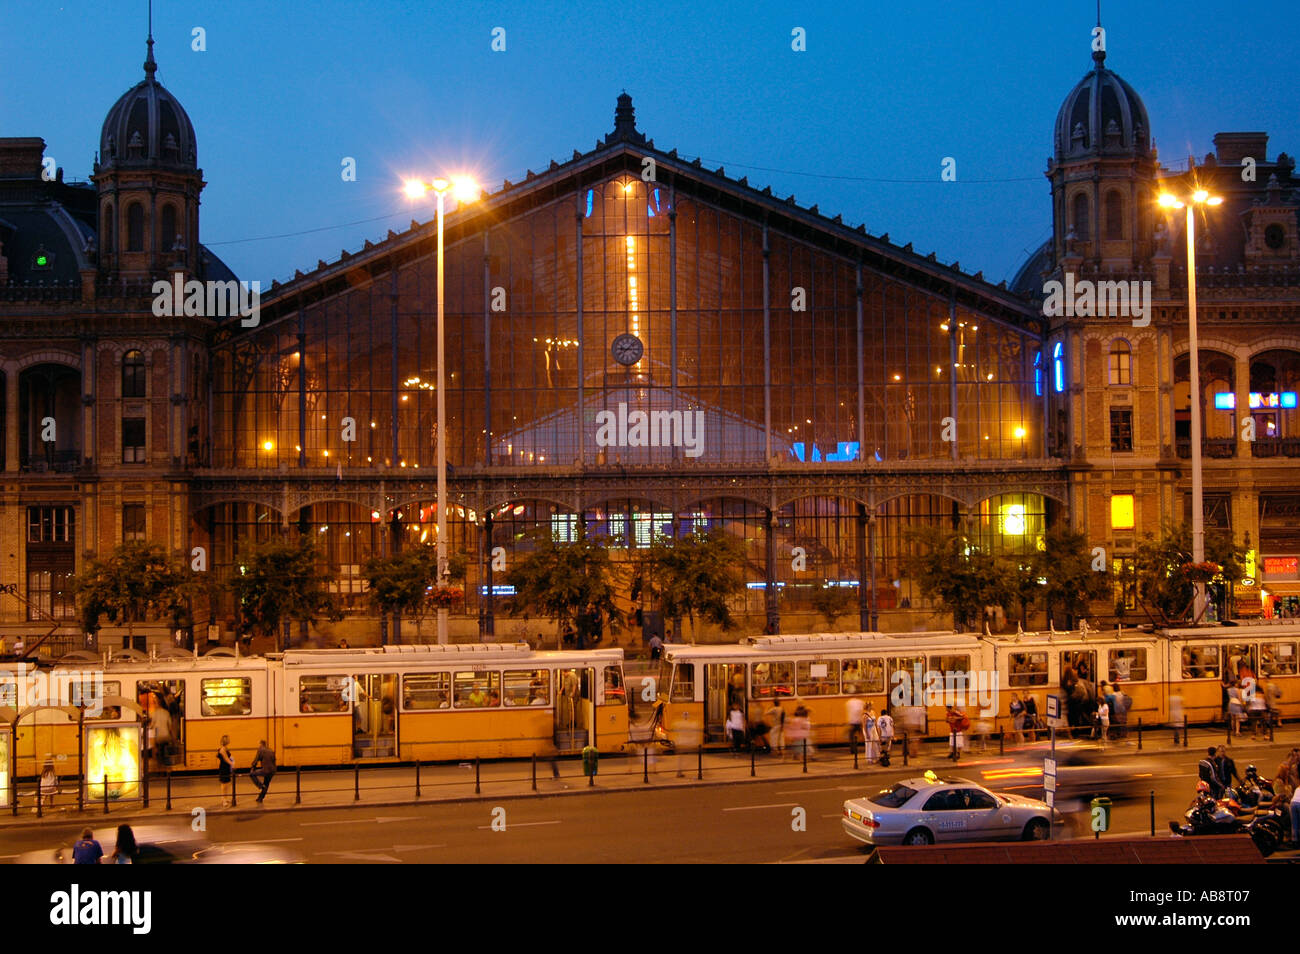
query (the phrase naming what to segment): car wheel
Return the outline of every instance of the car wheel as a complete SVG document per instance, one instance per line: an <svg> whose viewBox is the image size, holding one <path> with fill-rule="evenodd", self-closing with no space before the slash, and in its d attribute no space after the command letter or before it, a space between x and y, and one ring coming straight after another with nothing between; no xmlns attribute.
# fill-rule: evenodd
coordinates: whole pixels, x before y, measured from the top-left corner
<svg viewBox="0 0 1300 954"><path fill-rule="evenodd" d="M1022 840L1028 841L1041 840L1047 840L1050 833L1050 825L1045 819L1035 818L1027 824L1022 835Z"/></svg>
<svg viewBox="0 0 1300 954"><path fill-rule="evenodd" d="M903 840L904 845L922 846L934 844L934 838L932 833L926 829L918 827L911 830L906 834Z"/></svg>

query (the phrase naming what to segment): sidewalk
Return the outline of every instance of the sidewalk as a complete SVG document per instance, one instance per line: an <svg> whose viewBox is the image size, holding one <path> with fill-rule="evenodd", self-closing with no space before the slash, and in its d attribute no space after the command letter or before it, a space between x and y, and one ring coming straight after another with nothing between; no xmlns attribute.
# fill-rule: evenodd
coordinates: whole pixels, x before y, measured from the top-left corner
<svg viewBox="0 0 1300 954"><path fill-rule="evenodd" d="M820 748L807 761L764 755L714 750L664 755L652 750L647 755L602 756L594 784L583 775L580 758L537 759L535 784L530 761L481 761L476 775L474 762L425 764L418 768L411 764L312 769L281 768L272 783L264 806L256 804L257 791L244 771L236 776L235 807L223 809L216 775L175 775L171 777L169 813L166 775L155 774L150 780L150 806L144 809L141 800L109 802L109 816L116 820L159 818L171 815L191 816L196 808L209 812L291 811L297 808L377 807L486 799L497 799L735 784L815 776L825 778L858 778L868 787L873 779L935 771L960 774L964 764L986 763L991 759L1042 756L1043 738L1030 752L1008 746L1002 754L994 737L984 751L968 751L956 765L947 758L948 746L938 742L923 743L920 754L904 763L901 740L896 740L889 769L866 765L859 750L859 769L848 747ZM19 782L20 804L16 817L11 808L0 809L0 828L45 823L96 823L105 816L102 801L88 800L84 812L75 810L75 788L60 795L53 810L46 807L39 822L34 812L33 781ZM1191 767L1210 744L1223 744L1227 731L1193 728L1187 746L1174 746L1169 729L1144 733L1142 756L1186 752ZM1274 742L1253 742L1248 734L1231 746L1240 766L1246 753L1276 750L1300 743L1300 724L1277 731ZM1137 752L1135 739L1127 743L1110 742L1107 749L1120 758ZM1275 766L1264 763L1260 774L1271 774Z"/></svg>

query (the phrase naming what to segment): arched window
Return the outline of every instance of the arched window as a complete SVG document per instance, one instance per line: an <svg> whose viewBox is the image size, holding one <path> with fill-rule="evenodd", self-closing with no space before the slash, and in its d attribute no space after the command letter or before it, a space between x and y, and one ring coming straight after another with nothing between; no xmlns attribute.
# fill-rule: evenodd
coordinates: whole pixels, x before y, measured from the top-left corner
<svg viewBox="0 0 1300 954"><path fill-rule="evenodd" d="M1063 343L1057 342L1053 348L1053 365L1054 387L1055 391L1059 393L1064 391L1065 387L1065 372L1063 356Z"/></svg>
<svg viewBox="0 0 1300 954"><path fill-rule="evenodd" d="M1073 210L1072 225L1077 241L1088 241L1092 238L1089 217L1089 204L1087 195L1081 192L1076 194L1073 203Z"/></svg>
<svg viewBox="0 0 1300 954"><path fill-rule="evenodd" d="M130 205L127 211L127 227L128 231L127 242L127 252L133 252L144 251L144 214L142 205L137 202Z"/></svg>
<svg viewBox="0 0 1300 954"><path fill-rule="evenodd" d="M115 250L116 226L116 220L112 203L107 203L104 208L103 219L101 231L101 246L104 252L111 253Z"/></svg>
<svg viewBox="0 0 1300 954"><path fill-rule="evenodd" d="M1118 191L1112 190L1107 193L1105 201L1105 235L1108 240L1118 240L1123 238L1124 231L1123 226L1123 198Z"/></svg>
<svg viewBox="0 0 1300 954"><path fill-rule="evenodd" d="M1043 396L1043 380L1042 353L1041 349L1035 351L1034 358L1034 378L1035 392L1036 396Z"/></svg>
<svg viewBox="0 0 1300 954"><path fill-rule="evenodd" d="M122 398L145 398L145 365L142 352L138 350L131 350L124 356L122 366Z"/></svg>
<svg viewBox="0 0 1300 954"><path fill-rule="evenodd" d="M1125 339L1119 338L1112 343L1110 352L1109 379L1111 385L1118 385L1127 386L1131 384L1131 346Z"/></svg>
<svg viewBox="0 0 1300 954"><path fill-rule="evenodd" d="M165 204L162 210L158 248L168 256L177 239L177 219L175 205Z"/></svg>

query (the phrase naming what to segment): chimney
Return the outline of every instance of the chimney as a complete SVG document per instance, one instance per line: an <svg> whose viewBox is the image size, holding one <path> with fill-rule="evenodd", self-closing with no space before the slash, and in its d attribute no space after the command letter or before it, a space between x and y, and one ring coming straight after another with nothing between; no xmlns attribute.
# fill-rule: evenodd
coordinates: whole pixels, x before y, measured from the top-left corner
<svg viewBox="0 0 1300 954"><path fill-rule="evenodd" d="M0 138L0 179L41 179L42 163L45 141L38 137L26 137L24 138Z"/></svg>
<svg viewBox="0 0 1300 954"><path fill-rule="evenodd" d="M1217 159L1221 165L1240 165L1243 158L1250 157L1258 163L1265 163L1268 138L1267 132L1222 132L1215 135L1213 139L1216 149Z"/></svg>

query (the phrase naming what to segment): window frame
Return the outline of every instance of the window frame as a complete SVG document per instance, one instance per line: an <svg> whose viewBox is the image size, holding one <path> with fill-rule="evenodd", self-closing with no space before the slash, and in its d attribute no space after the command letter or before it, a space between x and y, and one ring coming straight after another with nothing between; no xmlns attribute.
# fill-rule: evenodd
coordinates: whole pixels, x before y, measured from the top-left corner
<svg viewBox="0 0 1300 954"><path fill-rule="evenodd" d="M447 670L415 673L402 673L399 691L401 698L401 712L426 712L451 710L451 672ZM437 698L437 693L442 693L442 703L437 705L411 705L409 700L417 692L433 693L433 698ZM412 679L419 680L431 680L436 684L431 689L418 686L411 687L409 695L407 681ZM442 682L441 688L436 683L440 681Z"/></svg>
<svg viewBox="0 0 1300 954"><path fill-rule="evenodd" d="M253 681L251 676L230 675L232 676L201 676L199 683L199 718L236 718L251 717L253 713ZM222 713L217 712L209 704L208 699L207 684L211 682L233 682L235 681L243 683L246 691L236 695L235 699L247 699L247 711Z"/></svg>

